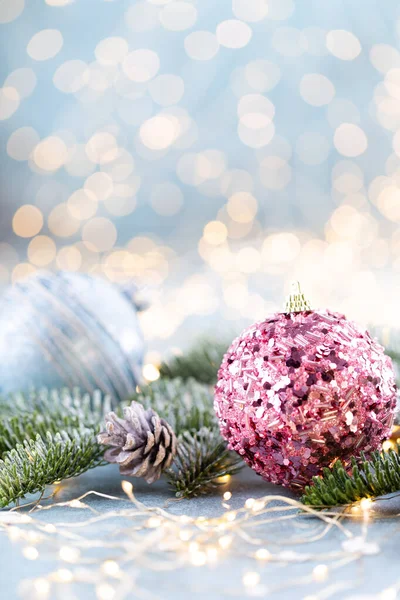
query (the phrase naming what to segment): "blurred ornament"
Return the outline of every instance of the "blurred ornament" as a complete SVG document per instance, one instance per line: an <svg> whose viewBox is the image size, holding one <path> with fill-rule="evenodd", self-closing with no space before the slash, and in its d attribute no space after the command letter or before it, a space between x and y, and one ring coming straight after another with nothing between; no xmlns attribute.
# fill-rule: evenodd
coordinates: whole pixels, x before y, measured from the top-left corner
<svg viewBox="0 0 400 600"><path fill-rule="evenodd" d="M144 349L144 342L139 326L137 313L142 307L136 302L137 290L135 286L117 287L103 279L85 274L65 272L52 273L40 271L8 288L0 299L0 393L5 394L34 387L77 387L89 392L99 389L117 399L125 399L133 393L140 378Z"/></svg>
<svg viewBox="0 0 400 600"><path fill-rule="evenodd" d="M230 448L236 450L251 467L267 481L297 489L303 488L313 476L321 474L323 467L331 466L339 457L346 465L351 457L378 449L391 432L396 404L396 388L392 363L382 347L367 332L341 315L327 310L312 311L299 288L290 296L284 313L278 313L248 328L233 343L227 352L220 367L215 398L215 408L220 421L222 435L227 439Z"/></svg>

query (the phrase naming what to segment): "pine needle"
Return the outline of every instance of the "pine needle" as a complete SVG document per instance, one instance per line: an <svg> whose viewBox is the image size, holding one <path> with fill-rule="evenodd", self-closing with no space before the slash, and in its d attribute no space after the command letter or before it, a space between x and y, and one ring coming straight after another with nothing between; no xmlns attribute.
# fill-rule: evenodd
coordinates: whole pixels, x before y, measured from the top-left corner
<svg viewBox="0 0 400 600"><path fill-rule="evenodd" d="M96 438L105 414L111 409L111 400L100 393L80 395L77 389L72 393L67 390L43 390L27 395L18 394L6 400L2 399L0 405L0 506L4 506L23 498L30 493L43 492L46 486L62 480L76 476L103 463L102 458L105 448L99 445Z"/></svg>
<svg viewBox="0 0 400 600"><path fill-rule="evenodd" d="M173 464L167 476L178 497L191 497L207 492L213 487L218 485L218 479L225 475L236 473L243 464L241 458L227 450L226 442L221 437L217 420L213 407L213 394L211 388L192 379L184 380L178 378L171 380L159 380L142 388L133 399L141 403L146 407L151 407L172 426L178 438L178 452Z"/></svg>
<svg viewBox="0 0 400 600"><path fill-rule="evenodd" d="M160 370L161 376L165 378L171 379L179 377L185 380L192 378L204 384L212 384L216 383L218 370L221 364L224 355L228 347L228 343L220 342L216 340L212 340L202 339L191 349L184 355L175 357L161 365Z"/></svg>
<svg viewBox="0 0 400 600"><path fill-rule="evenodd" d="M213 488L219 485L218 479L224 476L233 474L239 471L242 466L241 458L228 451L224 442L217 431L205 427L195 433L186 432L180 437L177 457L167 475L171 484L175 488L176 496L188 498L209 492Z"/></svg>
<svg viewBox="0 0 400 600"><path fill-rule="evenodd" d="M23 498L27 495L43 491L47 485L76 476L91 468L103 464L102 457L104 449L98 445L92 430L81 429L68 432L62 431L53 434L49 432L43 437L38 435L33 439L26 440L5 454L0 462L0 507L4 507Z"/></svg>
<svg viewBox="0 0 400 600"><path fill-rule="evenodd" d="M351 471L349 474L339 459L331 469L325 468L322 477L313 477L313 486L307 486L301 499L304 504L320 507L330 507L340 505L350 504L365 498L380 496L400 490L400 467L399 444L396 451L391 449L385 453L373 452L369 461L362 454L362 460L358 462L352 458Z"/></svg>

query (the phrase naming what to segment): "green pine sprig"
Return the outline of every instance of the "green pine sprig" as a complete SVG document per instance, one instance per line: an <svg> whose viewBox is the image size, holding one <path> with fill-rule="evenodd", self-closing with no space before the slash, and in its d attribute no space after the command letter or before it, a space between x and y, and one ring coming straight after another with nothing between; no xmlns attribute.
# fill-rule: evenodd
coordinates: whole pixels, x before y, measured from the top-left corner
<svg viewBox="0 0 400 600"><path fill-rule="evenodd" d="M221 437L218 423L213 407L213 393L210 386L200 383L191 378L186 381L180 378L170 380L161 379L142 388L133 398L147 408L151 407L172 426L178 438L178 451L171 469L167 475L177 497L184 497L189 498L209 491L213 486L218 485L218 479L225 475L236 473L243 464L241 458L227 450L226 442Z"/></svg>
<svg viewBox="0 0 400 600"><path fill-rule="evenodd" d="M172 467L167 474L169 480L179 498L188 498L209 492L213 488L219 485L219 479L224 476L234 474L240 470L243 464L241 458L228 451L225 443L221 438L217 430L204 427L199 431L192 433L188 431L182 434L179 440L178 451Z"/></svg>
<svg viewBox="0 0 400 600"><path fill-rule="evenodd" d="M30 493L43 492L46 487L58 481L73 477L103 463L104 447L99 445L96 438L105 415L113 407L110 399L98 392L92 395L86 394L81 395L76 389L72 392L65 390L41 390L28 395L18 394L6 400L0 400L0 506L6 506L23 498Z"/></svg>
<svg viewBox="0 0 400 600"><path fill-rule="evenodd" d="M398 491L400 490L400 464L399 445L397 449L382 453L374 451L368 461L363 453L359 463L353 458L351 462L351 474L347 471L339 459L331 469L325 467L322 477L313 477L313 485L306 487L301 500L304 504L320 507L329 507L350 504L365 498L375 497Z"/></svg>
<svg viewBox="0 0 400 600"><path fill-rule="evenodd" d="M92 430L84 429L74 429L69 432L61 431L53 434L48 431L45 436L38 435L33 439L27 439L23 443L19 443L11 450L5 453L0 461L0 507L4 507L23 498L28 494L43 492L47 486L59 481L77 476L91 468L104 464L102 460L104 449L97 444Z"/></svg>
<svg viewBox="0 0 400 600"><path fill-rule="evenodd" d="M178 437L185 431L199 431L203 426L216 429L218 425L213 406L213 394L210 387L191 378L185 381L181 378L161 379L140 387L138 391L131 399L140 403L146 408L152 408L169 423Z"/></svg>
<svg viewBox="0 0 400 600"><path fill-rule="evenodd" d="M215 340L201 339L195 346L182 356L175 356L168 361L163 363L160 368L161 377L170 379L179 378L186 380L192 378L201 383L208 384L212 384L216 383L218 370L229 344Z"/></svg>

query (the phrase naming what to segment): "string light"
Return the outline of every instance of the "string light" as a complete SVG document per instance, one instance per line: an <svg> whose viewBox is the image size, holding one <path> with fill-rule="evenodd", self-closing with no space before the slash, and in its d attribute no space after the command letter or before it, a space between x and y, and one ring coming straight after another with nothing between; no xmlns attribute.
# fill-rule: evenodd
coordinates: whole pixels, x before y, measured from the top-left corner
<svg viewBox="0 0 400 600"><path fill-rule="evenodd" d="M80 552L78 548L69 546L62 546L60 549L59 553L59 557L64 561L70 563L77 563L80 557Z"/></svg>
<svg viewBox="0 0 400 600"><path fill-rule="evenodd" d="M101 568L105 575L107 575L111 577L118 577L120 574L120 568L117 562L113 560L107 560L102 564Z"/></svg>
<svg viewBox="0 0 400 600"><path fill-rule="evenodd" d="M243 575L243 576L242 580L245 587L253 587L257 585L260 581L260 575L256 572L248 572Z"/></svg>
<svg viewBox="0 0 400 600"><path fill-rule="evenodd" d="M312 575L313 575L313 579L317 582L321 582L326 580L328 576L329 571L327 565L321 564L314 567Z"/></svg>
<svg viewBox="0 0 400 600"><path fill-rule="evenodd" d="M11 541L24 544L22 551L24 557L35 561L40 556L46 559L58 554L59 558L69 564L37 579L24 581L22 587L28 598L33 592L39 597L46 598L51 594L56 595L56 586L77 581L94 586L97 600L114 600L120 592L106 578L114 579L117 584L124 582L132 594L140 596L147 592L138 584L133 566L139 561L148 569L157 571L161 569L178 570L186 564L199 568L222 562L238 552L249 561L249 568L241 576L246 596L261 592L261 577L256 567L261 563L302 564L306 561L318 562L311 572L313 582L322 584L329 579L330 569L338 569L337 559L339 551L344 565L358 560L360 556L377 554L380 550L376 543L366 541L368 519L361 522L361 535L356 537L339 517L356 518L366 514L372 517L371 499L366 498L354 505L355 511L319 511L284 496L268 496L261 498L249 498L235 511L227 510L217 517L207 518L203 516L175 515L162 508L145 506L134 496L132 483L123 480L121 487L132 503L130 508L118 508L102 514L91 508L88 501L91 495L103 497L118 504L120 498L92 491L71 501L34 507L32 516L11 512L1 513L0 529L4 529ZM35 512L48 511L60 506L73 510L91 510L90 517L85 520L74 520L56 524L44 523L35 517ZM324 554L324 564L318 564L319 553L311 554L309 541L326 536L335 529L346 537L338 550L336 546ZM105 538L98 534L98 522L113 524L117 520L119 524L118 535ZM273 528L278 518L289 525L287 532L282 534L282 542L269 532L269 522ZM379 600L393 600L396 587L383 590ZM288 550L287 543L305 546L305 552ZM303 585L307 579L286 581L284 585Z"/></svg>
<svg viewBox="0 0 400 600"><path fill-rule="evenodd" d="M269 551L268 550L264 548L259 548L255 553L255 558L257 558L259 560L267 560L269 559L271 555Z"/></svg>
<svg viewBox="0 0 400 600"><path fill-rule="evenodd" d="M109 584L107 583L102 583L97 586L96 590L97 598L100 600L112 600L115 596L115 591L113 587Z"/></svg>
<svg viewBox="0 0 400 600"><path fill-rule="evenodd" d="M55 572L54 576L55 580L60 582L63 583L70 583L74 578L73 574L70 570L62 568Z"/></svg>
<svg viewBox="0 0 400 600"><path fill-rule="evenodd" d="M26 546L23 550L22 552L25 558L29 560L36 560L39 556L39 552L36 547L30 546Z"/></svg>

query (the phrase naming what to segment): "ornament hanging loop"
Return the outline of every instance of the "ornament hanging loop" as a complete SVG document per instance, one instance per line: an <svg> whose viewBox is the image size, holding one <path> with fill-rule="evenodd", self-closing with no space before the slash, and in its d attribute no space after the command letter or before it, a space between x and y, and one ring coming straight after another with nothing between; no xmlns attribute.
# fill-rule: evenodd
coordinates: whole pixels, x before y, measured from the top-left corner
<svg viewBox="0 0 400 600"><path fill-rule="evenodd" d="M293 313L307 311L311 310L310 303L306 299L300 287L300 283L297 281L292 284L292 288L291 292L288 297L286 302L285 313Z"/></svg>

